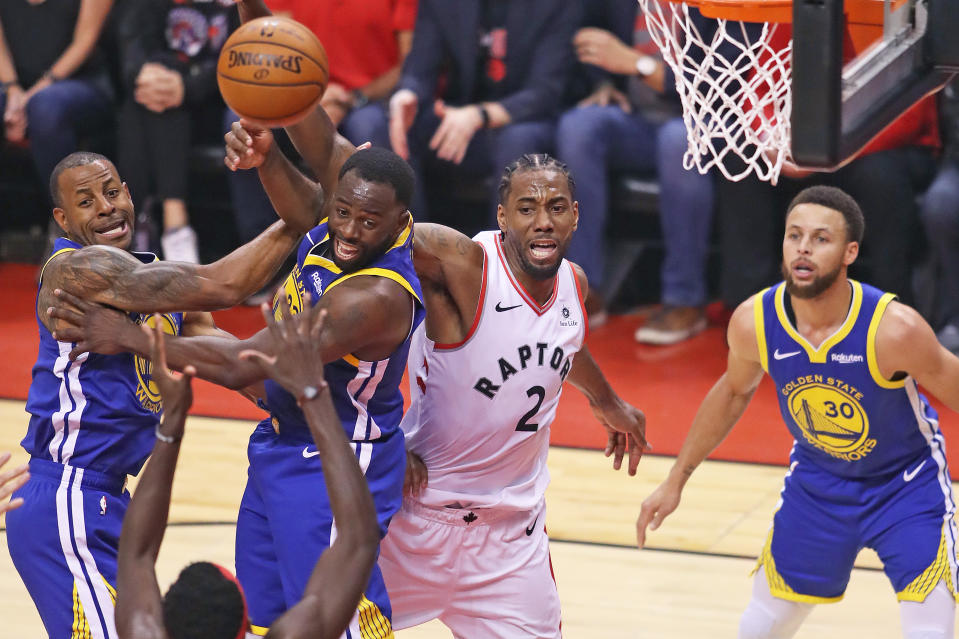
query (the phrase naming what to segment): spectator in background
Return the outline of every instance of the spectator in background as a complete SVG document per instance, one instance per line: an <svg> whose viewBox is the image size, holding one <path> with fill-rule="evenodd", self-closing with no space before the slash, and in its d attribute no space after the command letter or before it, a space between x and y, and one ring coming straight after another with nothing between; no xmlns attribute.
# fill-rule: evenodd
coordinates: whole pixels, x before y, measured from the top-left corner
<svg viewBox="0 0 959 639"><path fill-rule="evenodd" d="M194 139L195 126L220 122L224 108L216 85L216 67L220 48L238 22L237 12L231 0L208 2L185 0L128 0L120 20L120 47L124 94L119 117L119 169L126 177L137 209L148 212L147 198L155 198L162 205L163 231L161 242L164 260L199 263L196 232L191 227L186 203L189 152Z"/></svg>
<svg viewBox="0 0 959 639"><path fill-rule="evenodd" d="M581 224L570 247L570 258L585 268L592 291L602 291L605 266L605 238L609 201L609 171L656 172L660 183L661 223L664 237L665 257L662 269L662 309L637 330L636 340L652 344L672 344L686 339L705 329L707 323L704 311L707 291L705 268L713 211L713 177L682 168L687 142L681 108L670 73L649 36L635 0L608 0L588 3L586 16L601 9L606 15L600 17L609 30L592 27L581 28L572 40L579 60L595 73L592 92L561 117L556 138L557 153L577 178L577 196L586 224ZM596 325L606 317L601 298L595 298L589 309L591 324ZM624 80L629 79L628 92Z"/></svg>
<svg viewBox="0 0 959 639"><path fill-rule="evenodd" d="M58 161L77 149L82 136L100 128L106 129L112 121L114 95L105 59L97 44L112 5L112 0L0 0L0 81L4 90L0 93L0 109L3 113L4 135L8 142L19 144L29 141L32 156L39 178L45 184Z"/></svg>
<svg viewBox="0 0 959 639"><path fill-rule="evenodd" d="M862 263L852 268L850 274L900 296L904 303L911 303L911 253L918 226L916 196L926 188L935 171L935 153L939 143L938 121L935 97L930 95L904 113L863 149L857 157L833 173L816 173L785 167L777 187L751 176L736 183L723 179L717 182L722 265L721 276L721 295L726 308L733 309L754 292L781 279L780 254L785 210L789 201L802 189L817 184L835 186L849 193L861 206L866 222Z"/></svg>
<svg viewBox="0 0 959 639"><path fill-rule="evenodd" d="M321 103L341 134L357 146L369 141L375 146L389 148L388 121L385 100L392 93L399 78L401 66L411 47L417 0L369 0L345 3L340 0L268 0L267 4L275 14L291 17L311 29L323 43L329 61L330 81ZM275 214L255 172L242 171L231 173L229 182L240 242L246 242L275 220ZM289 156L296 154L284 133L275 130L280 145ZM239 117L228 111L225 129Z"/></svg>
<svg viewBox="0 0 959 639"><path fill-rule="evenodd" d="M411 51L404 65L397 91L390 100L390 139L394 150L412 164L419 185L424 185L423 168L429 156L461 166L472 174L490 175L526 153L545 152L552 147L557 108L562 98L572 57L571 38L579 22L578 4L559 0L463 0L455 2L420 0ZM419 188L412 207L420 219L429 219L423 188ZM490 197L492 213L499 198L494 187Z"/></svg>
<svg viewBox="0 0 959 639"><path fill-rule="evenodd" d="M940 294L936 296L938 305L937 312L940 328L937 334L940 344L959 356L959 79L953 81L939 94L940 106L940 123L944 148L942 160L937 174L925 195L920 210L920 215L934 259L939 271L939 286Z"/></svg>

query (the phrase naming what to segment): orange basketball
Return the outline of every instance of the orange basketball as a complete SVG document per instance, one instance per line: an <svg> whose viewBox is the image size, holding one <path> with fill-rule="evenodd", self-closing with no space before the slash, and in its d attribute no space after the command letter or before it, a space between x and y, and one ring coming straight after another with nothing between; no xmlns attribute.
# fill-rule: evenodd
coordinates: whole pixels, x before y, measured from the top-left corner
<svg viewBox="0 0 959 639"><path fill-rule="evenodd" d="M242 117L264 126L277 127L289 125L307 115L320 99L328 83L329 73L328 61L324 48L314 33L300 23L286 18L272 16L255 19L244 24L227 39L220 53L217 69L218 86L227 105Z"/></svg>

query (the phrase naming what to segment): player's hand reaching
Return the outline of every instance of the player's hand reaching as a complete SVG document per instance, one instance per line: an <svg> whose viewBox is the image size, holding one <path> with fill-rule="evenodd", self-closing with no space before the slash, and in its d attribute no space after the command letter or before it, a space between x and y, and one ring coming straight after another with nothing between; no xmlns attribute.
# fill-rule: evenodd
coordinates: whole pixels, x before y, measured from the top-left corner
<svg viewBox="0 0 959 639"><path fill-rule="evenodd" d="M13 499L9 501L5 501L10 495L25 484L29 478L28 466L24 464L15 468L0 472L0 514L16 509L24 503L22 498ZM0 455L0 468L8 462L11 457L11 452L5 452Z"/></svg>
<svg viewBox="0 0 959 639"><path fill-rule="evenodd" d="M604 452L606 457L613 456L613 468L618 471L627 452L629 457L628 475L635 476L637 467L644 452L651 449L645 437L646 418L642 411L617 397L609 406L590 405L594 415L607 431L608 441Z"/></svg>
<svg viewBox="0 0 959 639"><path fill-rule="evenodd" d="M664 519L676 509L680 503L682 488L668 478L642 503L641 511L636 524L637 534L637 544L641 548L645 545L647 528L654 530L658 529Z"/></svg>
<svg viewBox="0 0 959 639"><path fill-rule="evenodd" d="M225 154L224 163L232 171L255 168L262 165L274 145L274 138L272 133L269 129L258 126L243 119L232 124L231 129L224 135L225 145Z"/></svg>
<svg viewBox="0 0 959 639"><path fill-rule="evenodd" d="M100 304L86 301L62 289L55 289L54 294L58 299L57 305L47 308L48 316L58 321L52 334L54 338L62 342L74 342L75 346L69 355L71 362L84 352L93 352L106 355L116 354L128 350L124 345L132 342L125 339L131 332L139 330L125 313Z"/></svg>
<svg viewBox="0 0 959 639"><path fill-rule="evenodd" d="M151 364L150 379L156 385L163 400L164 417L160 428L164 435L178 439L182 436L185 416L193 401L191 381L197 370L192 366L186 366L181 374L168 369L167 365L163 326L163 320L159 314L153 314L153 327L146 324L141 325L141 330L145 332L149 339ZM175 432L167 432L170 427Z"/></svg>
<svg viewBox="0 0 959 639"><path fill-rule="evenodd" d="M426 487L428 483L428 471L422 459L414 452L407 450L407 462L404 480L404 494L414 497L418 496Z"/></svg>
<svg viewBox="0 0 959 639"><path fill-rule="evenodd" d="M279 296L280 321L276 320L268 303L260 306L273 342L273 355L249 349L240 352L239 357L257 365L263 374L273 379L299 400L309 399L312 392L306 389L311 388L321 393L328 387L324 377L324 363L320 349L322 332L327 310L312 306L308 292L302 305L304 310L293 316L284 294Z"/></svg>

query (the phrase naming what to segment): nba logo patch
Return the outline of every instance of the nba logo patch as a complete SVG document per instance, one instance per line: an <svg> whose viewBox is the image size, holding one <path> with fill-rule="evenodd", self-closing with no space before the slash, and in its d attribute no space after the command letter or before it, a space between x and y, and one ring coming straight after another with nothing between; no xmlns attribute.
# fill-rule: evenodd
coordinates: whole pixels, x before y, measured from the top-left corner
<svg viewBox="0 0 959 639"><path fill-rule="evenodd" d="M103 516L106 514L107 508L107 502L105 496L101 496L99 503L100 511L100 515Z"/></svg>

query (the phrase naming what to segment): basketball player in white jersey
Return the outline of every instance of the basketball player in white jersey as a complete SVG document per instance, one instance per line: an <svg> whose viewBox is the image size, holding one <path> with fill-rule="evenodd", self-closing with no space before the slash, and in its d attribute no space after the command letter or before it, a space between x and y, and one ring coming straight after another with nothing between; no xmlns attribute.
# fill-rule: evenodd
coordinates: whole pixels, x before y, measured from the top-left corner
<svg viewBox="0 0 959 639"><path fill-rule="evenodd" d="M583 345L587 327L583 303L588 289L584 273L563 257L579 220L573 180L562 164L546 155L527 155L508 166L500 186L499 231L482 233L473 241L453 229L433 224L415 224L414 263L423 288L427 320L410 352L413 405L402 423L411 453L408 477L429 476L425 483L412 481L412 493L392 521L379 558L393 607L393 627L398 630L439 617L459 637L560 637L559 598L552 578L545 527L544 492L549 479L546 464L550 424L554 418L563 381L570 381L587 395L594 413L610 434L606 450L618 470L628 449L631 476L645 448L645 416L616 395ZM259 167L259 174L278 213L295 228L312 228L316 221L308 180L275 151L270 132L245 123L236 123L226 137L226 163L232 170ZM330 161L354 148L341 136L331 145L318 145L313 140L328 139L329 118L319 109L289 132L314 174L327 176Z"/></svg>

